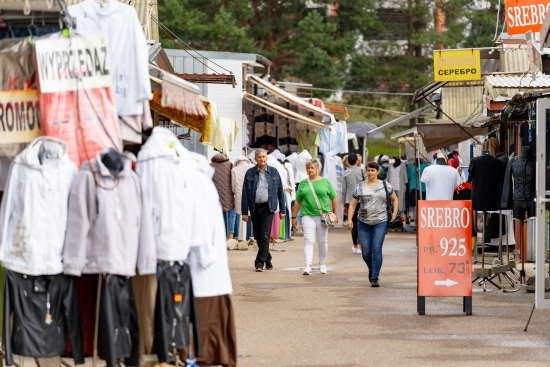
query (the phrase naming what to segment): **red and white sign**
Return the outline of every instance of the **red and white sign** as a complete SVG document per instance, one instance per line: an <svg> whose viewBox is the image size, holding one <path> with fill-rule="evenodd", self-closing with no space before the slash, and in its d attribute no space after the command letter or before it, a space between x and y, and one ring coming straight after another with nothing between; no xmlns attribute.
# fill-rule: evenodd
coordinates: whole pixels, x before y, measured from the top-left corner
<svg viewBox="0 0 550 367"><path fill-rule="evenodd" d="M470 200L423 200L419 202L418 253L418 296L472 296L472 208Z"/></svg>
<svg viewBox="0 0 550 367"><path fill-rule="evenodd" d="M550 9L550 0L505 0L505 16L508 34L512 35L517 34L524 34L530 31L535 32L539 32L542 24L547 13Z"/></svg>
<svg viewBox="0 0 550 367"><path fill-rule="evenodd" d="M111 147L121 150L119 135L118 116L113 92L111 88L110 61L107 44L107 36L100 34L95 35L49 38L36 41L36 54L40 88L40 113L44 135L56 137L68 143L68 155L79 166L85 161L95 158L97 153L105 148Z"/></svg>

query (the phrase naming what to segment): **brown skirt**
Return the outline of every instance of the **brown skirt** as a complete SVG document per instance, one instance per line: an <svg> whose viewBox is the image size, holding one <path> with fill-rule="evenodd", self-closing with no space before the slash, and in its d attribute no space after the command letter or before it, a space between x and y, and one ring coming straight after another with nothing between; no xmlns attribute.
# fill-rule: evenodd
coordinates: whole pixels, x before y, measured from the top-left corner
<svg viewBox="0 0 550 367"><path fill-rule="evenodd" d="M201 357L197 357L197 362L202 366L217 365L221 365L225 367L235 367L237 364L237 348L235 324L231 295L224 295L222 296L196 298L196 303L199 323L201 346Z"/></svg>

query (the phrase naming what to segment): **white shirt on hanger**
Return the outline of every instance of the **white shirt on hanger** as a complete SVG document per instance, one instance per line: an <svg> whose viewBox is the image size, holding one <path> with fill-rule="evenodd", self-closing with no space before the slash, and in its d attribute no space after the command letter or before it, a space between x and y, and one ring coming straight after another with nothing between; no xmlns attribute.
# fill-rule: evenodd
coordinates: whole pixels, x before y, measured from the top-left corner
<svg viewBox="0 0 550 367"><path fill-rule="evenodd" d="M108 48L110 56L111 75L113 83L112 87L118 111L118 116L143 115L143 102L152 98L151 87L149 77L147 43L135 9L131 6L117 1L110 1L105 4L100 4L93 0L87 0L81 3L68 7L69 14L76 19L76 31L82 34L104 33L108 39Z"/></svg>

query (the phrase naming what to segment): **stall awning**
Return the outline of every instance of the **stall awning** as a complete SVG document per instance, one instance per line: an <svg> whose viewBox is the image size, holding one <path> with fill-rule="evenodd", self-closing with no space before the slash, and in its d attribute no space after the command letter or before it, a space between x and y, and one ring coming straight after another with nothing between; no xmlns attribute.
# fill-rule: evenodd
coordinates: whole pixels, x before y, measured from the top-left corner
<svg viewBox="0 0 550 367"><path fill-rule="evenodd" d="M447 83L448 82L440 82L432 81L427 84L419 89L415 91L411 104L415 104L426 98L432 94Z"/></svg>
<svg viewBox="0 0 550 367"><path fill-rule="evenodd" d="M251 102L261 106L277 114L289 119L309 125L315 127L325 129L331 129L331 126L322 123L301 115L295 112L289 110L265 100L261 98L245 92L242 97Z"/></svg>
<svg viewBox="0 0 550 367"><path fill-rule="evenodd" d="M329 109L332 114L339 114L343 115L345 119L348 119L350 116L348 112L347 107L340 105L333 104L329 103L325 103L325 107Z"/></svg>
<svg viewBox="0 0 550 367"><path fill-rule="evenodd" d="M410 135L412 135L417 132L417 128L415 127L408 129L396 134L391 135L391 138L392 140L397 139Z"/></svg>
<svg viewBox="0 0 550 367"><path fill-rule="evenodd" d="M419 124L416 126L425 146L427 151L429 151L437 149L462 142L478 135L485 135L489 133L489 129L488 126L478 128L474 127L463 127L453 123L426 123L424 124Z"/></svg>
<svg viewBox="0 0 550 367"><path fill-rule="evenodd" d="M202 134L205 129L206 120L213 118L211 111L210 102L203 97L202 100L206 110L210 112L208 116L192 116L175 109L167 107L163 107L161 104L162 92L154 90L153 93L153 99L149 103L152 110L168 118L174 122Z"/></svg>
<svg viewBox="0 0 550 367"><path fill-rule="evenodd" d="M427 105L400 117L378 127L368 132L368 136L373 135L386 129L397 125L403 122L405 122L415 118L419 116L423 113L433 108L433 105Z"/></svg>
<svg viewBox="0 0 550 367"><path fill-rule="evenodd" d="M477 114L470 116L461 118L454 120L454 122L460 125L464 127L484 127L489 125L491 120L491 116L486 116L482 114ZM453 123L453 121L442 119L429 119L430 123L436 123L445 124Z"/></svg>
<svg viewBox="0 0 550 367"><path fill-rule="evenodd" d="M328 118L332 117L330 113L319 108L289 93L254 75L248 74L246 77L247 80L265 89L270 93L274 94L278 97L294 105L296 105L300 108L308 111L320 117L324 117Z"/></svg>

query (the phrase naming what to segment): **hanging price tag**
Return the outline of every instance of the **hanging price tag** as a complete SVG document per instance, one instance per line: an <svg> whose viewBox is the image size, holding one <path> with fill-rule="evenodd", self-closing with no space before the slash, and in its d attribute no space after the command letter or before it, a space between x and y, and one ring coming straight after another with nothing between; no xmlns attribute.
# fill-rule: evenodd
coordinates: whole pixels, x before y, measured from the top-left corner
<svg viewBox="0 0 550 367"><path fill-rule="evenodd" d="M183 295L178 293L176 294L174 294L174 302L177 303L181 303L183 300Z"/></svg>

